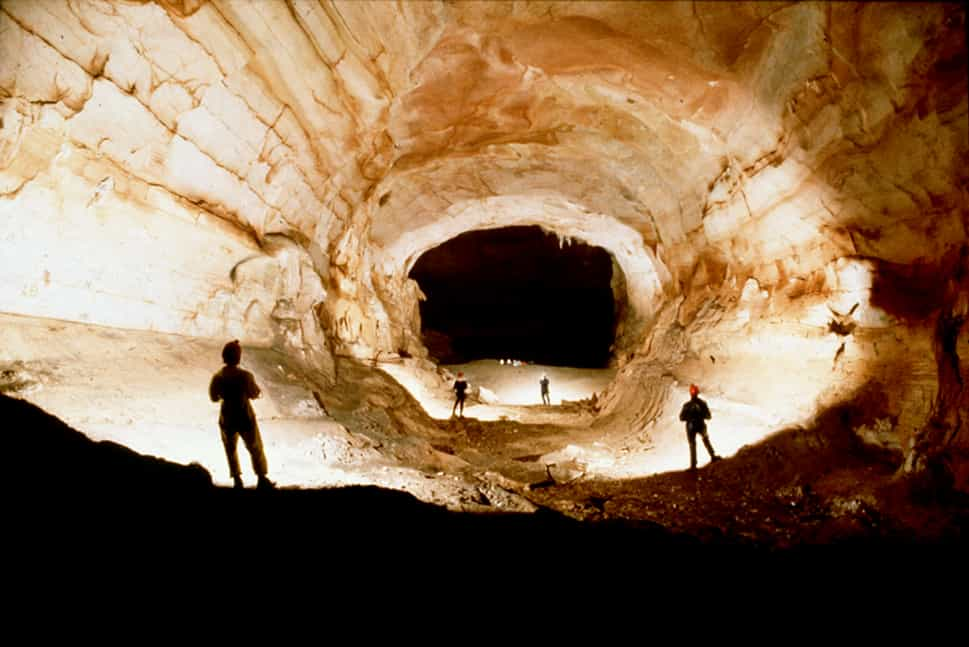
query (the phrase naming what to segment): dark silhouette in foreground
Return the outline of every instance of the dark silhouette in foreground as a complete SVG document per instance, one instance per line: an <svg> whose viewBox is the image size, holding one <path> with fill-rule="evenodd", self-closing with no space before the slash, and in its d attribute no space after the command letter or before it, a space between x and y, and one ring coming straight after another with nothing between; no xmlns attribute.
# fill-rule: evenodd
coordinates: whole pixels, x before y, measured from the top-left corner
<svg viewBox="0 0 969 647"><path fill-rule="evenodd" d="M142 565L180 554L209 567L233 563L226 555L251 560L254 550L272 550L274 559L298 559L304 568L318 561L338 570L344 557L343 567L355 571L376 563L388 569L387 559L373 560L392 543L393 550L411 554L432 554L443 565L466 559L471 546L477 555L498 554L496 546L513 546L512 538L579 550L595 545L641 550L643 546L691 550L701 542L648 521L583 523L544 507L530 514L495 511L491 513L454 512L419 500L404 492L373 486L355 486L315 489L238 490L214 486L209 472L199 464L183 465L139 453L111 441L96 442L29 402L0 394L0 430L8 447L20 457L14 470L6 472L8 492L15 492L5 512L5 542L21 546L16 555L38 552L46 563L55 557L103 568L122 559ZM240 534L239 519L254 520Z"/></svg>
<svg viewBox="0 0 969 647"><path fill-rule="evenodd" d="M712 462L718 461L722 458L716 454L710 442L706 428L706 420L712 419L708 404L698 396L699 389L695 384L691 384L690 389L691 399L682 406L679 419L686 422L686 429L690 451L690 470L695 470L697 462L696 453L696 435L700 435Z"/></svg>
<svg viewBox="0 0 969 647"><path fill-rule="evenodd" d="M209 392L212 402L221 401L219 424L231 475L235 487L241 489L243 485L237 452L237 439L241 436L251 458L253 469L258 478L258 487L262 489L271 489L275 485L267 478L268 467L256 418L249 400L260 397L260 388L256 385L253 374L238 367L241 357L241 346L237 340L226 344L221 352L225 366L214 375L210 383Z"/></svg>
<svg viewBox="0 0 969 647"><path fill-rule="evenodd" d="M541 381L540 379L541 392L542 400L544 405L551 405L550 401L549 386L550 383L547 374L543 374Z"/></svg>
<svg viewBox="0 0 969 647"><path fill-rule="evenodd" d="M452 417L454 416L456 411L460 410L460 415L458 416L463 418L463 412L466 393L468 386L468 382L463 379L463 372L458 372L458 378L454 383L452 387L456 395L456 399L453 407L452 408Z"/></svg>
<svg viewBox="0 0 969 647"><path fill-rule="evenodd" d="M458 512L420 501L405 492L370 486L313 489L237 490L214 486L208 471L200 465L182 465L142 454L110 441L96 442L31 403L0 394L0 431L9 454L18 458L3 474L8 495L4 518L4 541L11 556L6 574L22 569L27 581L36 583L40 569L54 570L59 578L79 567L93 571L84 582L106 581L105 574L120 570L144 584L175 575L182 583L191 571L235 582L237 565L263 555L300 576L318 567L348 583L416 567L425 578L430 569L452 569L470 559L521 573L552 566L572 581L586 573L620 572L624 578L637 563L652 576L670 567L670 582L695 568L697 578L727 564L745 578L750 575L750 558L776 566L835 567L837 573L854 572L867 560L879 572L908 555L920 570L962 563L969 522L965 505L932 506L946 523L925 524L920 512L917 524L898 525L887 513L877 516L878 527L831 515L826 499L808 504L789 551L776 552L761 533L754 537L738 534L737 514L742 512L775 531L775 522L762 519L765 501L755 488L742 494L757 498L741 508L737 496L751 479L766 486L769 500L777 488L805 476L812 485L831 471L869 462L849 452L854 442L850 427L835 429L830 421L840 413L826 414L818 429L796 430L740 453L738 469L714 469L702 498L723 497L722 508L707 510L705 519L690 523L688 515L702 508L684 505L697 481L675 471L635 481L635 488L660 493L679 488L680 509L664 521L613 518L579 521L541 505L540 494L563 487L560 483L529 493L539 507L535 514ZM561 567L581 554L596 555L597 571ZM838 553L810 551L812 544L833 542L847 549ZM796 512L802 508L783 501L776 506ZM239 519L252 519L241 534ZM603 506L602 499L588 498L589 505ZM542 546L540 558L527 546ZM828 440L819 451L818 437ZM808 544L798 544L803 531ZM772 458L781 448L783 460ZM805 458L814 467L805 472Z"/></svg>

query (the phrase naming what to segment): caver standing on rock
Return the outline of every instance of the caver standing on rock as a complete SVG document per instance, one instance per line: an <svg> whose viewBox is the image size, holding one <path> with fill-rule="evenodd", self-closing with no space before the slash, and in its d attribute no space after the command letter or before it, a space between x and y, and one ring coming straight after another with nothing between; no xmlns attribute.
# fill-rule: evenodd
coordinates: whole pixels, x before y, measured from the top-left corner
<svg viewBox="0 0 969 647"><path fill-rule="evenodd" d="M251 373L238 367L241 357L241 346L237 340L224 345L222 356L225 366L212 377L209 391L212 402L222 401L219 419L222 439L235 488L243 488L243 483L236 449L238 437L241 436L250 455L253 468L258 477L258 489L272 489L275 485L267 478L268 468L255 415L249 400L260 397L260 391Z"/></svg>
<svg viewBox="0 0 969 647"><path fill-rule="evenodd" d="M455 416L455 412L460 407L460 417L463 418L463 412L466 393L468 386L468 382L464 380L463 376L464 376L463 372L459 372L457 378L452 387L456 395L456 399L453 407L451 416Z"/></svg>
<svg viewBox="0 0 969 647"><path fill-rule="evenodd" d="M712 462L718 461L722 458L716 454L709 440L705 421L711 418L711 414L706 402L698 397L699 389L695 384L691 384L689 388L691 399L682 406L679 419L686 422L686 429L690 450L690 471L695 470L697 461L696 456L696 435L701 435L703 442Z"/></svg>
<svg viewBox="0 0 969 647"><path fill-rule="evenodd" d="M547 374L543 374L540 381L541 393L542 400L544 405L550 405L550 401L549 386L550 382Z"/></svg>

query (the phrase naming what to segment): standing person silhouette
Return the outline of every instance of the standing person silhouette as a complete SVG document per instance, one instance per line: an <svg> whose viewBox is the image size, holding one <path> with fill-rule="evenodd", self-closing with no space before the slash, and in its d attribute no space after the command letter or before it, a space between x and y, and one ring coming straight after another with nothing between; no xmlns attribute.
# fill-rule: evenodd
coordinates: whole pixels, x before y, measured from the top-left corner
<svg viewBox="0 0 969 647"><path fill-rule="evenodd" d="M274 489L274 484L267 478L268 468L255 415L249 400L260 397L260 391L251 373L238 367L241 360L241 347L237 339L226 344L221 352L225 366L212 377L209 392L212 402L222 401L219 419L221 435L229 466L230 473L237 489L244 488L236 449L238 437L241 436L250 455L254 471L258 476L258 489Z"/></svg>
<svg viewBox="0 0 969 647"><path fill-rule="evenodd" d="M544 405L550 405L550 401L549 386L550 382L547 374L543 373L542 377L540 381L541 390L541 394L542 400Z"/></svg>
<svg viewBox="0 0 969 647"><path fill-rule="evenodd" d="M459 417L463 418L463 412L466 393L468 386L468 382L464 380L463 376L464 376L463 372L459 372L457 378L452 387L456 395L456 399L453 407L451 416L455 416L455 412L460 407L460 413Z"/></svg>
<svg viewBox="0 0 969 647"><path fill-rule="evenodd" d="M705 421L711 418L711 414L706 402L698 397L699 389L695 384L691 384L689 390L691 399L682 406L679 419L686 422L686 429L690 451L690 471L696 470L696 435L699 434L702 438L705 448L710 456L712 462L721 460L712 447L707 433Z"/></svg>

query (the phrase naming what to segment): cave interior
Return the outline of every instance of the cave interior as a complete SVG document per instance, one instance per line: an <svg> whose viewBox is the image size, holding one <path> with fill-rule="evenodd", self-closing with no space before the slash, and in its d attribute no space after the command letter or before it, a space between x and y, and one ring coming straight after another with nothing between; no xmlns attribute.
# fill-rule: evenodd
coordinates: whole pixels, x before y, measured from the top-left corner
<svg viewBox="0 0 969 647"><path fill-rule="evenodd" d="M311 493L372 487L460 518L658 530L650 537L782 547L849 541L964 541L969 491L969 101L964 4L940 2L466 2L1 0L0 17L0 398L22 450L42 460L71 428L109 453L75 450L124 483L175 483L232 497L216 406L206 392L226 341L238 340L262 396L252 402L278 498L299 508ZM693 384L710 407L709 439L724 460L713 463L700 445L698 470L690 470L681 411ZM84 486L107 497L104 481L67 462L46 480L51 503ZM463 418L452 415L458 373L470 383ZM251 495L254 475L240 444L243 475ZM539 380L551 381L551 404L542 403Z"/></svg>

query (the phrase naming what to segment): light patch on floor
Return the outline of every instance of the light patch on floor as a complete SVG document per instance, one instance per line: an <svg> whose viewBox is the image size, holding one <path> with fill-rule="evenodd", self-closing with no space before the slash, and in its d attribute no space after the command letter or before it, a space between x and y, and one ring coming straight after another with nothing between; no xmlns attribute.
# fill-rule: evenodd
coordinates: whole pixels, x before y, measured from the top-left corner
<svg viewBox="0 0 969 647"><path fill-rule="evenodd" d="M455 376L462 371L473 391L476 386L485 390L478 399L471 397L465 403L464 416L485 421L512 420L525 423L546 421L555 414L556 406L566 401L572 402L589 399L595 394L601 394L616 376L616 369L587 369L533 364L517 366L500 364L496 358L455 365L446 365L441 367ZM393 377L417 399L430 416L437 419L451 418L454 396L450 382L428 375L427 371L406 363L380 362L378 366ZM550 399L552 406L543 406L539 382L543 374L547 374L550 381Z"/></svg>
<svg viewBox="0 0 969 647"><path fill-rule="evenodd" d="M588 460L588 474L607 479L620 479L639 478L662 472L683 470L689 467L689 446L684 423L678 419L680 408L690 397L687 388L673 388L662 416L626 437L626 443L610 443L608 457ZM780 429L780 418L763 410L722 397L701 395L708 403L712 416L707 425L709 439L716 453L723 458L731 457L744 447L758 442ZM697 464L701 467L709 463L710 459L700 437L696 438Z"/></svg>

